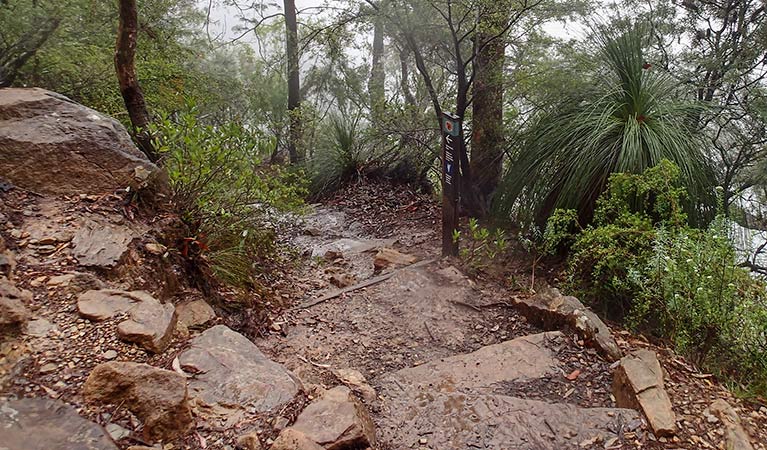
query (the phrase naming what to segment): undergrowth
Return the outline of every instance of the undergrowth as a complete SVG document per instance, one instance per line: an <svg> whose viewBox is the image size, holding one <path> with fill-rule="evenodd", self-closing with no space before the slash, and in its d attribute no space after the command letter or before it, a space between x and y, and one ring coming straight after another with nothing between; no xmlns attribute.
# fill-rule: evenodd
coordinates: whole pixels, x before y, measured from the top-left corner
<svg viewBox="0 0 767 450"><path fill-rule="evenodd" d="M618 173L611 176L607 191L599 198L593 224L581 229L575 213L559 210L549 222L546 232L550 245L563 245L570 248L567 273L569 289L609 316L635 329L672 343L677 350L690 357L699 364L750 393L764 395L767 391L767 285L740 266L730 237L731 223L721 214L705 229L690 228L682 206L686 192L679 184L679 169L667 160L639 175Z"/></svg>
<svg viewBox="0 0 767 450"><path fill-rule="evenodd" d="M220 126L201 124L193 109L172 119L167 117L157 121L152 130L156 147L161 154L173 189L174 203L190 234L176 249L186 258L199 258L208 263L218 279L230 285L243 288L254 287L258 276L264 269L275 266L281 254L275 242L274 217L282 211L296 211L301 209L307 191L303 173L286 167L262 164L274 146L273 140L236 122L230 122Z"/></svg>

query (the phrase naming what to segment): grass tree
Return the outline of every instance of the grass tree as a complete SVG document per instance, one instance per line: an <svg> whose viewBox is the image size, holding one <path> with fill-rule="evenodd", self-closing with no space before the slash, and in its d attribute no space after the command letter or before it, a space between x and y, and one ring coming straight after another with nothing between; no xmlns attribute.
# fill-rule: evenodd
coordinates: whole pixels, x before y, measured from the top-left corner
<svg viewBox="0 0 767 450"><path fill-rule="evenodd" d="M622 32L605 31L596 34L598 67L588 88L563 95L561 101L542 110L524 138L514 150L514 155L496 198L495 207L501 215L541 223L557 208L576 208L582 220L590 221L598 197L604 191L610 174L616 172L640 173L666 159L678 165L682 171L681 182L689 193L691 218L695 218L711 204L712 171L705 155L703 142L698 128L701 106L681 99L678 87L672 77L648 63L643 50L644 31L636 26Z"/></svg>

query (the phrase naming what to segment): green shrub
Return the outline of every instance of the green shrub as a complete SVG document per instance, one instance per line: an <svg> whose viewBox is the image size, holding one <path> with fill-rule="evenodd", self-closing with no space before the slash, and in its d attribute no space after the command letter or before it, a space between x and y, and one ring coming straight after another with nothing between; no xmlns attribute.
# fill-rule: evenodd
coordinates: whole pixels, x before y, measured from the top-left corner
<svg viewBox="0 0 767 450"><path fill-rule="evenodd" d="M703 367L757 392L767 392L767 285L737 265L737 256L729 235L730 223L720 215L706 230L688 227L682 206L686 191L678 186L679 170L667 160L639 175L613 174L606 191L598 201L593 224L575 236L568 261L568 285L581 297L613 318L623 321L632 327L670 342L681 352L691 357ZM553 243L570 238L567 218L575 220L574 213L557 212L549 222Z"/></svg>
<svg viewBox="0 0 767 450"><path fill-rule="evenodd" d="M261 164L274 146L274 141L233 122L216 127L200 123L193 111L180 114L174 121L167 117L156 122L152 131L156 141L156 147L161 154L173 188L174 202L191 233L179 247L184 256L201 255L209 261L214 272L223 281L242 287L251 285L264 261L273 259L277 250L274 243L275 231L268 219L277 210L294 211L301 208L307 191L302 174L283 167Z"/></svg>
<svg viewBox="0 0 767 450"><path fill-rule="evenodd" d="M508 243L503 229L497 228L493 231L481 226L476 218L470 218L468 222L468 236L465 245L460 249L459 256L464 264L472 271L478 271L483 270L495 261L508 247ZM462 237L462 233L458 230L453 230L453 240L456 241Z"/></svg>

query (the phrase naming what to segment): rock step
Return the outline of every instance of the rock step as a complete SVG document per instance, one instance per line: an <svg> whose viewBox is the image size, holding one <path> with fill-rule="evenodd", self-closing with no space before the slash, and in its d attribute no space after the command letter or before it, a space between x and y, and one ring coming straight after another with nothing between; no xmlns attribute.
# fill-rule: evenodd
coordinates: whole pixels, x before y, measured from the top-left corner
<svg viewBox="0 0 767 450"><path fill-rule="evenodd" d="M583 408L567 404L542 402L497 394L500 383L540 378L559 371L556 355L550 347L562 342L563 336L559 331L532 335L484 347L471 353L449 357L392 373L380 379L380 393L384 401L377 419L380 441L394 448L478 448L497 449L508 448L532 450L578 448L583 444L588 446L598 442L606 442L618 436L624 424L640 417L635 410L615 408Z"/></svg>

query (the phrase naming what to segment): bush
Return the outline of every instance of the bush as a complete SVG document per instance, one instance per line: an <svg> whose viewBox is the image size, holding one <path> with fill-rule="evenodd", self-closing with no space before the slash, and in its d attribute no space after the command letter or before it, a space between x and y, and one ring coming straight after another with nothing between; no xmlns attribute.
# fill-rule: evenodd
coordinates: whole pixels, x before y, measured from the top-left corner
<svg viewBox="0 0 767 450"><path fill-rule="evenodd" d="M616 174L612 176L607 190L598 202L594 223L575 236L568 262L568 284L585 300L634 328L671 342L679 351L691 357L703 367L760 393L767 392L767 286L737 264L737 255L729 236L730 223L721 215L706 229L689 228L682 207L686 191L678 187L679 170L667 160L640 175ZM559 212L557 221L549 221L553 230L569 229L561 217L575 217ZM551 236L571 236L552 231Z"/></svg>
<svg viewBox="0 0 767 450"><path fill-rule="evenodd" d="M233 122L217 127L201 124L193 111L180 114L176 121L169 118L160 119L153 127L156 148L162 155L174 192L174 202L191 234L178 247L184 257L200 255L208 260L214 272L221 280L240 287L251 286L263 263L276 257L275 228L269 224L269 216L277 210L296 210L302 207L306 189L302 174L282 167L262 165L262 160L268 156L274 141Z"/></svg>

